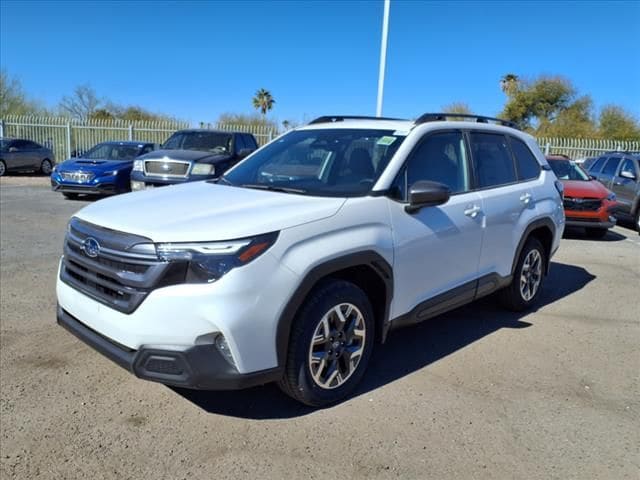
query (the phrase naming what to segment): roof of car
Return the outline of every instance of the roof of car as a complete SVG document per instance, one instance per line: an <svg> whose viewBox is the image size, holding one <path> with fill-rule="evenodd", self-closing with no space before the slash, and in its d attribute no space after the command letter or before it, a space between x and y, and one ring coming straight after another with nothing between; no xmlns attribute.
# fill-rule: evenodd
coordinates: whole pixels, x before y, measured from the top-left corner
<svg viewBox="0 0 640 480"><path fill-rule="evenodd" d="M185 129L179 130L174 133L196 132L207 132L211 133L232 134L247 134L251 135L252 134L248 132L236 131L228 131L212 129L205 129L203 128L197 129L193 128L195 129Z"/></svg>
<svg viewBox="0 0 640 480"><path fill-rule="evenodd" d="M134 146L143 145L153 144L154 142L133 141L106 141L104 142L99 142L102 144L109 144L126 145L130 145Z"/></svg>

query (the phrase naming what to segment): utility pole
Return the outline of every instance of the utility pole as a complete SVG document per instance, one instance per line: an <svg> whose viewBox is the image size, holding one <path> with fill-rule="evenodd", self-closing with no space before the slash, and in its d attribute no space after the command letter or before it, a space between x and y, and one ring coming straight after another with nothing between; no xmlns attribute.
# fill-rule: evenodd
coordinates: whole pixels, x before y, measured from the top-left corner
<svg viewBox="0 0 640 480"><path fill-rule="evenodd" d="M388 33L389 14L390 6L390 0L384 0L384 7L381 44L380 61L379 72L376 117L382 117L382 109L384 86L384 82L386 62L386 56Z"/></svg>

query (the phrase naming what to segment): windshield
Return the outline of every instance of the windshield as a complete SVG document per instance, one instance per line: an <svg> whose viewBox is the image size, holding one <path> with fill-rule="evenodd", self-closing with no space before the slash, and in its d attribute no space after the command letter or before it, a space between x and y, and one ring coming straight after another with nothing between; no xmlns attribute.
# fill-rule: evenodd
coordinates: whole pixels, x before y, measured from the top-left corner
<svg viewBox="0 0 640 480"><path fill-rule="evenodd" d="M82 155L82 158L97 160L132 160L138 156L141 150L137 145L124 145L104 143L105 144L99 144L94 147Z"/></svg>
<svg viewBox="0 0 640 480"><path fill-rule="evenodd" d="M362 196L368 193L405 137L388 130L341 129L295 130L262 148L223 177L223 183L229 183L233 185L295 192L321 196Z"/></svg>
<svg viewBox="0 0 640 480"><path fill-rule="evenodd" d="M228 153L231 149L231 135L218 132L212 132L192 131L190 132L178 132L172 135L163 145L162 149L177 149L202 151L216 153Z"/></svg>
<svg viewBox="0 0 640 480"><path fill-rule="evenodd" d="M568 180L589 181L590 177L584 171L581 167L571 160L548 160L549 164L559 180Z"/></svg>

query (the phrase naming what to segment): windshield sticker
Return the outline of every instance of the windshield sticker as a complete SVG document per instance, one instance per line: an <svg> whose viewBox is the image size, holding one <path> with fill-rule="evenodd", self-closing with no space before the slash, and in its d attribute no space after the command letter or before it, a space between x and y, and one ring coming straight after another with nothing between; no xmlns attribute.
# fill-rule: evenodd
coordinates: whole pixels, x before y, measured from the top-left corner
<svg viewBox="0 0 640 480"><path fill-rule="evenodd" d="M388 146L389 146L395 142L396 138L397 137L389 136L383 136L377 141L377 145Z"/></svg>
<svg viewBox="0 0 640 480"><path fill-rule="evenodd" d="M398 130L394 132L393 131L393 135L398 136L406 136L410 133L409 132L408 130Z"/></svg>

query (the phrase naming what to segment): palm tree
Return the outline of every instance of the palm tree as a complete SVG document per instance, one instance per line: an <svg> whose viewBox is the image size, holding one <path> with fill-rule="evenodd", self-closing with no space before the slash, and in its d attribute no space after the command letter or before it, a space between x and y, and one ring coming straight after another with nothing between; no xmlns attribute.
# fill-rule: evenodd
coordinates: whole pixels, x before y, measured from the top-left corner
<svg viewBox="0 0 640 480"><path fill-rule="evenodd" d="M519 80L518 76L514 74L508 73L503 76L500 81L500 85L501 89L505 94L509 95L514 92L518 85Z"/></svg>
<svg viewBox="0 0 640 480"><path fill-rule="evenodd" d="M268 111L272 109L275 102L271 94L267 89L261 88L256 93L252 101L254 108L259 109L264 117Z"/></svg>

